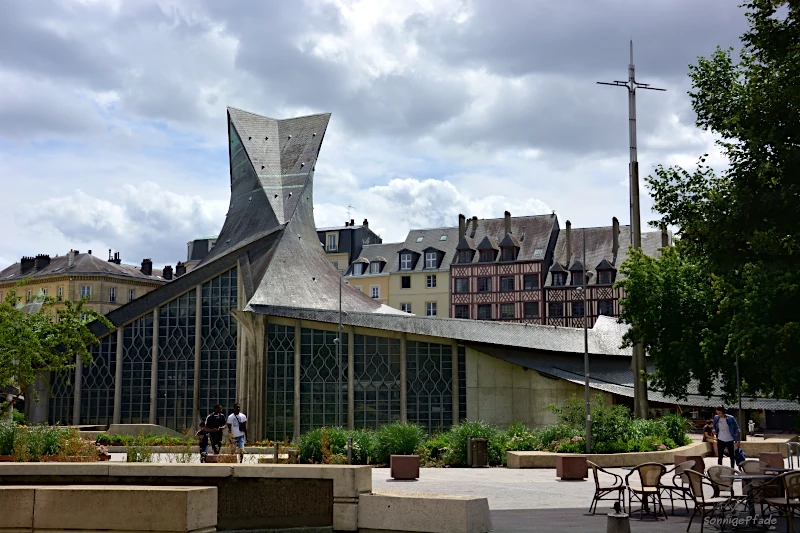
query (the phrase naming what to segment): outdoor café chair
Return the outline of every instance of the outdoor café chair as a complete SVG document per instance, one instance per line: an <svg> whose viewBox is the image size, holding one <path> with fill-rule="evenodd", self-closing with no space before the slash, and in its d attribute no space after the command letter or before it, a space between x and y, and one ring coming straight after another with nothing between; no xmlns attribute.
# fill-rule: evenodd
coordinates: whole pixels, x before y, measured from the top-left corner
<svg viewBox="0 0 800 533"><path fill-rule="evenodd" d="M707 469L707 476L714 486L715 488L714 496L721 496L723 492L728 492L730 498L735 498L733 485L735 480L734 479L721 476L732 476L736 474L736 470L735 469L725 465L713 465Z"/></svg>
<svg viewBox="0 0 800 533"><path fill-rule="evenodd" d="M717 492L715 485L709 478L702 474L693 470L689 470L685 472L689 479L689 484L692 498L694 502L694 508L686 531L689 531L695 516L700 512L700 521L701 527L700 532L703 533L706 516L714 516L720 514L727 506L729 499L724 497L716 496ZM704 487L710 487L715 495L710 497L705 494Z"/></svg>
<svg viewBox="0 0 800 533"><path fill-rule="evenodd" d="M672 513L674 516L674 500L683 500L688 514L688 503L691 499L688 476L684 472L691 469L695 466L695 460L688 460L674 466L674 467L666 472L666 474L672 473L673 475L670 481L661 485L660 489L662 493L667 493L670 498Z"/></svg>
<svg viewBox="0 0 800 533"><path fill-rule="evenodd" d="M781 514L786 516L789 533L793 533L793 516L800 512L800 471L789 471L777 477L783 488L783 495L779 497L771 497L763 498L762 501L767 507L774 508Z"/></svg>
<svg viewBox="0 0 800 533"><path fill-rule="evenodd" d="M588 465L592 470L595 484L595 491L589 512L595 515L597 507L597 503L601 500L620 502L624 513L625 507L625 484L622 476L616 474L608 471L600 467L591 461L587 461ZM613 476L614 480L609 484L602 485L598 474L601 473Z"/></svg>
<svg viewBox="0 0 800 533"><path fill-rule="evenodd" d="M667 516L662 504L660 488L660 480L666 472L666 467L659 463L646 463L636 466L625 478L625 483L628 488L629 510L631 510L634 497L642 506L639 511L639 518L642 519L644 511L648 504L649 499L652 499L654 507L653 512L655 517L658 509L660 509L666 520ZM634 474L638 474L640 485L631 485L630 478Z"/></svg>

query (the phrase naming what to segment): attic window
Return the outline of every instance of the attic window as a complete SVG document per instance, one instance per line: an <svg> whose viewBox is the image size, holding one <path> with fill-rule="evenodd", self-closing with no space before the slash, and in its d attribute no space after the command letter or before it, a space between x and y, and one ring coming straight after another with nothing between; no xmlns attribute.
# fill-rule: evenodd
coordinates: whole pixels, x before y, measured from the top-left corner
<svg viewBox="0 0 800 533"><path fill-rule="evenodd" d="M544 254L544 249L538 248L536 249L535 250L533 256L534 259L539 259L543 258Z"/></svg>
<svg viewBox="0 0 800 533"><path fill-rule="evenodd" d="M423 236L419 236L418 238L417 236L416 242L418 243L422 242L424 238Z"/></svg>
<svg viewBox="0 0 800 533"><path fill-rule="evenodd" d="M374 261L370 263L370 273L372 274L376 274L380 273L381 267L381 263L378 261Z"/></svg>
<svg viewBox="0 0 800 533"><path fill-rule="evenodd" d="M566 285L567 272L554 272L552 276L552 286L562 286Z"/></svg>
<svg viewBox="0 0 800 533"><path fill-rule="evenodd" d="M446 241L447 239L447 235L444 235L440 236L440 241Z"/></svg>
<svg viewBox="0 0 800 533"><path fill-rule="evenodd" d="M599 270L597 274L598 275L597 282L599 284L613 284L613 278L614 270Z"/></svg>
<svg viewBox="0 0 800 533"><path fill-rule="evenodd" d="M516 247L504 247L502 250L502 261L513 261L516 259L516 255L517 251Z"/></svg>

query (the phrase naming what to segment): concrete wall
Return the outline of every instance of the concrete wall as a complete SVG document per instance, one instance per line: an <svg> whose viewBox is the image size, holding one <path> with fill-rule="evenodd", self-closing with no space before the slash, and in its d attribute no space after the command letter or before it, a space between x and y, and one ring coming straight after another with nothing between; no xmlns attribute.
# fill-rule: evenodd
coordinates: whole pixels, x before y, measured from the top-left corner
<svg viewBox="0 0 800 533"><path fill-rule="evenodd" d="M388 305L397 309L401 309L401 304L406 303L411 304L411 313L420 316L426 316L426 302L437 302L437 317L450 317L450 295L449 291L450 279L449 270L438 270L426 272L406 272L400 271L391 273ZM427 288L427 275L436 275L436 288ZM401 288L403 276L411 276L411 286L408 290Z"/></svg>
<svg viewBox="0 0 800 533"><path fill-rule="evenodd" d="M557 423L557 416L546 408L553 403L560 405L574 394L583 399L584 391L583 387L564 380L550 378L539 373L485 354L471 348L466 348L467 418L478 419L502 426L518 421L524 422L531 427L539 427ZM612 396L607 393L601 393L607 404L612 404Z"/></svg>

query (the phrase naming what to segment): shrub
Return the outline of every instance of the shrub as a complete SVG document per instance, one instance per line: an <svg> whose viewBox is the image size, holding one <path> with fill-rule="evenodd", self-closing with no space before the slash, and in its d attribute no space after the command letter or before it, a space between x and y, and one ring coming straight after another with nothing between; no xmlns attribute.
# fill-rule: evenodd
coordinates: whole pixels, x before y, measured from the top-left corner
<svg viewBox="0 0 800 533"><path fill-rule="evenodd" d="M533 451L537 449L539 442L534 433L522 422L515 422L508 427L505 432L506 451Z"/></svg>
<svg viewBox="0 0 800 533"><path fill-rule="evenodd" d="M561 442L557 447L555 451L559 453L586 453L586 443L584 438L580 436L576 436L569 439Z"/></svg>
<svg viewBox="0 0 800 533"><path fill-rule="evenodd" d="M58 432L58 437L57 455L60 461L75 461L84 462L97 461L99 458L97 447L90 441L83 438L77 429L65 429Z"/></svg>
<svg viewBox="0 0 800 533"><path fill-rule="evenodd" d="M141 433L138 437L124 439L127 451L127 462L144 462L148 463L153 461L153 452L147 438Z"/></svg>
<svg viewBox="0 0 800 533"><path fill-rule="evenodd" d="M475 421L465 420L459 424L452 426L448 433L447 437L451 448L449 456L449 464L456 466L466 466L467 439L471 437L487 439L488 441L489 463L493 465L500 465L505 463L505 456L504 435L494 427L487 423L480 421Z"/></svg>
<svg viewBox="0 0 800 533"><path fill-rule="evenodd" d="M0 455L7 455L5 456L13 455L14 451L14 443L17 430L14 424L8 422L8 421L0 422Z"/></svg>
<svg viewBox="0 0 800 533"><path fill-rule="evenodd" d="M382 464L388 464L391 455L409 455L414 454L426 437L424 430L418 425L411 423L396 422L381 427L375 434L375 462Z"/></svg>
<svg viewBox="0 0 800 533"><path fill-rule="evenodd" d="M13 410L12 416L12 420L14 424L18 426L20 425L24 425L25 423L25 417L23 412L17 410Z"/></svg>
<svg viewBox="0 0 800 533"><path fill-rule="evenodd" d="M688 420L679 414L669 414L664 416L663 416L661 420L666 429L666 435L678 446L684 446L690 444L691 440L688 436L689 424Z"/></svg>
<svg viewBox="0 0 800 533"><path fill-rule="evenodd" d="M96 440L97 443L103 445L112 445L113 439L112 441L112 437L107 434L103 433L102 433L100 434L99 434Z"/></svg>
<svg viewBox="0 0 800 533"><path fill-rule="evenodd" d="M298 441L298 450L300 462L319 463L330 463L334 455L346 455L347 437L347 431L341 428L332 428L325 427L321 428L316 428L302 435Z"/></svg>
<svg viewBox="0 0 800 533"><path fill-rule="evenodd" d="M577 436L583 436L583 432L581 429L562 423L539 429L534 432L534 439L537 450L544 451L555 451L555 449L561 441Z"/></svg>
<svg viewBox="0 0 800 533"><path fill-rule="evenodd" d="M361 429L348 432L348 436L353 439L353 452L352 454L353 464L367 465L375 461L375 436L373 431L365 429Z"/></svg>
<svg viewBox="0 0 800 533"><path fill-rule="evenodd" d="M427 440L421 443L416 452L420 457L421 465L427 467L442 467L449 463L451 448L447 433L440 433L433 436Z"/></svg>

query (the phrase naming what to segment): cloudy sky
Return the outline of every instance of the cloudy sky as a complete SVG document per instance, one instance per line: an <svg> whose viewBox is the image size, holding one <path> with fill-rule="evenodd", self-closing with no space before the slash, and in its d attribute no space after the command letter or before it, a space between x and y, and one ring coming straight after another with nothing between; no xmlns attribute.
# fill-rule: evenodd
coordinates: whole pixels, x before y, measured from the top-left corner
<svg viewBox="0 0 800 533"><path fill-rule="evenodd" d="M331 111L332 117L316 170L315 213L318 226L341 225L347 218L367 219L386 241L402 240L409 228L456 225L458 213L487 217L555 212L579 226L609 225L613 215L628 224L628 142L626 90L594 84L627 78L628 40L634 39L637 79L669 91L638 93L639 162L642 174L660 163L692 166L701 154L714 151L713 137L696 129L689 99L688 65L720 45L737 47L747 21L734 0L437 0L125 1L7 0L0 3L0 165L5 201L1 211L0 268L28 254L65 254L71 247L104 255L110 247L131 264L149 256L159 265L185 259L187 240L217 233L223 224L229 192L225 107L232 106L277 118ZM649 197L643 198L643 222L652 219Z"/></svg>

